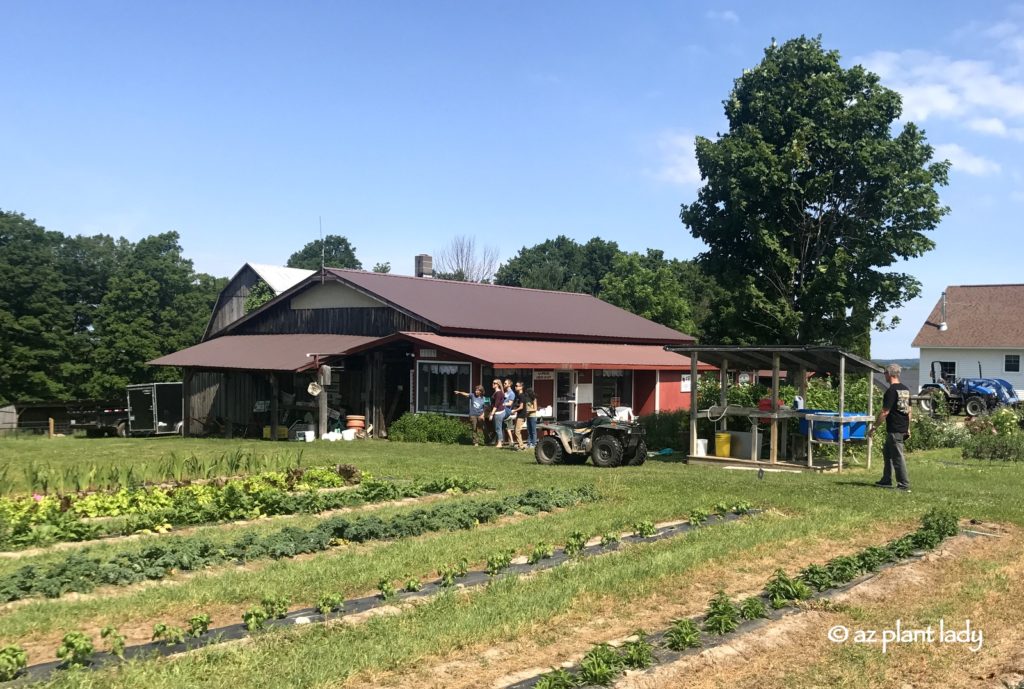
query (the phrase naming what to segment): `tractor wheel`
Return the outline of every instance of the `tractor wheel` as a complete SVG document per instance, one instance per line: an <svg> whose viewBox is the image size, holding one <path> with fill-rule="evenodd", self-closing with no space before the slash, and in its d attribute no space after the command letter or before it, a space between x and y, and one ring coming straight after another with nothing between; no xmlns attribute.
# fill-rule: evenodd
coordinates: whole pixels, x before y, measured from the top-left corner
<svg viewBox="0 0 1024 689"><path fill-rule="evenodd" d="M636 446L634 454L626 459L627 460L623 463L629 466L640 466L646 461L648 450L645 441L640 440Z"/></svg>
<svg viewBox="0 0 1024 689"><path fill-rule="evenodd" d="M622 445L618 439L614 436L609 434L604 434L593 440L591 456L594 465L600 467L614 467L619 466L622 462Z"/></svg>
<svg viewBox="0 0 1024 689"><path fill-rule="evenodd" d="M986 402L983 398L976 396L972 396L967 398L964 406L967 416L972 417L977 416L985 412L987 408Z"/></svg>
<svg viewBox="0 0 1024 689"><path fill-rule="evenodd" d="M565 453L560 441L555 436L545 436L539 439L535 449L535 459L538 464L549 465L564 463Z"/></svg>
<svg viewBox="0 0 1024 689"><path fill-rule="evenodd" d="M925 412L933 416L937 415L942 411L948 411L949 406L942 391L937 389L923 391L922 397L919 402L920 409Z"/></svg>

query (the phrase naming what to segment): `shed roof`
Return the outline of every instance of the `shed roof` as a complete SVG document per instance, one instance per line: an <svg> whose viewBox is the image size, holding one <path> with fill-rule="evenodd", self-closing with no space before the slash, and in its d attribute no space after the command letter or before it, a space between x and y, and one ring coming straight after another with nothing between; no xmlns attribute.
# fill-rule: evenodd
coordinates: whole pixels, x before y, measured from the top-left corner
<svg viewBox="0 0 1024 689"><path fill-rule="evenodd" d="M1024 284L998 284L994 285L968 285L950 286L945 289L947 331L940 331L939 325L942 321L942 297L938 300L913 341L912 346L918 348L1024 348Z"/></svg>
<svg viewBox="0 0 1024 689"><path fill-rule="evenodd" d="M380 338L344 335L304 334L284 334L280 335L228 335L219 337L150 361L148 365L203 368L208 369L232 369L278 371L299 371L312 367L314 361L308 354L339 355L351 349Z"/></svg>
<svg viewBox="0 0 1024 689"><path fill-rule="evenodd" d="M495 368L552 369L638 369L687 370L690 366L690 358L668 351L660 345L650 345L510 339L496 339L448 336L425 332L401 332L378 341L358 346L352 352L399 340L413 341L425 347L449 350L467 357L492 364ZM701 370L712 370L711 366L701 365Z"/></svg>
<svg viewBox="0 0 1024 689"><path fill-rule="evenodd" d="M793 371L803 368L810 372L838 374L840 357L848 359L845 368L847 374L878 372L884 370L877 364L834 346L725 346L703 345L676 346L672 345L664 347L668 350L697 357L702 363L708 363L720 368L727 362L729 369L752 370L772 367L774 353L779 355L781 369Z"/></svg>
<svg viewBox="0 0 1024 689"><path fill-rule="evenodd" d="M694 342L694 338L586 294L541 290L378 273L357 270L326 268L326 277L345 284L434 327L444 334L575 340L593 340L661 344ZM296 294L319 279L311 276L271 302L230 325L229 332L276 304Z"/></svg>

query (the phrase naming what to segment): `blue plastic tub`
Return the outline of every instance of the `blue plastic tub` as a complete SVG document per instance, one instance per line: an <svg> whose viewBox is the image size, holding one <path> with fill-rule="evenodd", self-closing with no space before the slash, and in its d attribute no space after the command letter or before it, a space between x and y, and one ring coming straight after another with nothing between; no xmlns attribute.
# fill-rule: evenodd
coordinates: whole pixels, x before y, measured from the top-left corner
<svg viewBox="0 0 1024 689"><path fill-rule="evenodd" d="M814 439L829 442L835 442L839 440L840 426L842 430L842 440L862 440L866 438L868 424L862 421L839 423L832 423L816 421L814 425ZM805 417L799 420L799 432L806 437L810 429L810 423ZM838 414L835 410L802 409L801 414ZM864 416L865 412L846 411L843 416Z"/></svg>

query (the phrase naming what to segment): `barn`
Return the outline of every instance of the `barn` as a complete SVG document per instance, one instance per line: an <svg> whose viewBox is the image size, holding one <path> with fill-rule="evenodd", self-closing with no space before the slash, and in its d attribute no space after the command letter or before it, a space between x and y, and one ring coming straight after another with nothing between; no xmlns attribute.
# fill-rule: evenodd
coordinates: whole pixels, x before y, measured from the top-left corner
<svg viewBox="0 0 1024 689"><path fill-rule="evenodd" d="M465 417L469 409L465 399L453 394L482 383L487 391L492 377L511 377L535 388L541 407L551 406L551 415L561 420L587 420L598 405L629 406L638 415L689 408L690 401L689 358L663 349L667 345L691 345L695 339L587 295L434 279L428 269L415 276L326 268L298 279L261 307L246 314L238 310L239 291L251 289L250 273L244 270L224 289L202 343L151 361L151 365L182 367L188 435L215 433L275 436L296 421L319 423L318 402L308 391L314 379L325 384L329 427L346 414L363 414L379 436L386 436L388 425L406 412L433 412ZM329 369L329 380L320 378Z"/></svg>

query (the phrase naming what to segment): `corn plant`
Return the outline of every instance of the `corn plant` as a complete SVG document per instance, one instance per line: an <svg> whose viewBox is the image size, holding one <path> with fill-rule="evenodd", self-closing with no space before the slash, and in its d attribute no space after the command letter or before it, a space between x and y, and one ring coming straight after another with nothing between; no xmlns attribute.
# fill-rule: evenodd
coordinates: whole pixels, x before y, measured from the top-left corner
<svg viewBox="0 0 1024 689"><path fill-rule="evenodd" d="M752 620L767 617L767 610L765 604L760 598L752 596L743 600L739 607L741 617L745 620Z"/></svg>
<svg viewBox="0 0 1024 689"><path fill-rule="evenodd" d="M700 630L695 622L689 618L675 619L672 624L665 634L666 646L671 650L679 652L691 648L697 648L702 645L701 634Z"/></svg>
<svg viewBox="0 0 1024 689"><path fill-rule="evenodd" d="M601 686L608 686L623 669L624 661L616 650L607 644L597 644L585 655L580 664L579 680L581 684L585 685L589 684Z"/></svg>
<svg viewBox="0 0 1024 689"><path fill-rule="evenodd" d="M204 613L190 617L188 621L188 635L192 637L200 637L208 631L212 620L209 614Z"/></svg>
<svg viewBox="0 0 1024 689"><path fill-rule="evenodd" d="M620 542L620 535L615 532L609 532L601 535L601 546L606 548Z"/></svg>
<svg viewBox="0 0 1024 689"><path fill-rule="evenodd" d="M579 686L575 677L563 669L553 669L552 671L542 675L534 686L534 689L574 689Z"/></svg>
<svg viewBox="0 0 1024 689"><path fill-rule="evenodd" d="M396 595L396 590L392 581L388 578L382 578L378 583L378 591L379 589L381 599L385 601L391 601L395 599Z"/></svg>
<svg viewBox="0 0 1024 689"><path fill-rule="evenodd" d="M115 656L124 659L125 639L124 635L120 634L116 627L108 626L102 628L100 635L102 639L107 640L110 653Z"/></svg>
<svg viewBox="0 0 1024 689"><path fill-rule="evenodd" d="M567 556L572 557L581 553L588 539L587 535L580 531L573 531L570 535L564 547L564 551Z"/></svg>
<svg viewBox="0 0 1024 689"><path fill-rule="evenodd" d="M554 548L551 544L545 543L540 543L535 546L528 559L529 564L535 564L544 559L551 558L554 553Z"/></svg>
<svg viewBox="0 0 1024 689"><path fill-rule="evenodd" d="M773 609L779 609L785 607L793 602L810 598L812 592L806 583L799 579L790 579L783 570L778 569L768 581L765 588L765 592Z"/></svg>
<svg viewBox="0 0 1024 689"><path fill-rule="evenodd" d="M335 593L328 593L320 596L317 601L316 608L319 613L325 615L334 612L344 612L344 598L341 594Z"/></svg>
<svg viewBox="0 0 1024 689"><path fill-rule="evenodd" d="M644 520L634 524L634 530L636 534L642 538L647 538L655 535L656 531L654 524L649 520Z"/></svg>
<svg viewBox="0 0 1024 689"><path fill-rule="evenodd" d="M626 642L622 647L622 653L621 657L626 668L639 670L649 667L654 664L653 646L646 640L646 636L643 631L638 630L635 634L638 638L635 640Z"/></svg>
<svg viewBox="0 0 1024 689"><path fill-rule="evenodd" d="M242 616L242 620L247 631L251 632L255 632L263 629L268 618L267 611L262 607L258 606L249 609L244 612Z"/></svg>
<svg viewBox="0 0 1024 689"><path fill-rule="evenodd" d="M15 679L24 669L27 665L27 655L22 647L14 645L9 645L0 649L0 682L5 682Z"/></svg>
<svg viewBox="0 0 1024 689"><path fill-rule="evenodd" d="M158 623L153 626L152 641L162 640L168 645L172 645L184 642L185 636L185 630L179 627L169 625L162 623Z"/></svg>
<svg viewBox="0 0 1024 689"><path fill-rule="evenodd" d="M57 651L57 657L64 662L65 667L83 667L90 664L94 649L92 640L83 633L76 631L65 634Z"/></svg>
<svg viewBox="0 0 1024 689"><path fill-rule="evenodd" d="M279 596L268 596L261 601L261 605L270 618L279 619L284 618L287 614L289 602L286 598Z"/></svg>
<svg viewBox="0 0 1024 689"><path fill-rule="evenodd" d="M688 523L692 526L697 527L707 521L709 515L707 511L700 509L693 509L688 516Z"/></svg>
<svg viewBox="0 0 1024 689"><path fill-rule="evenodd" d="M739 609L721 589L717 594L710 599L703 625L704 630L715 634L722 635L734 631L738 628L741 618L741 614Z"/></svg>
<svg viewBox="0 0 1024 689"><path fill-rule="evenodd" d="M403 589L407 592L419 592L422 588L422 584L419 579L415 578L409 578L406 582Z"/></svg>

